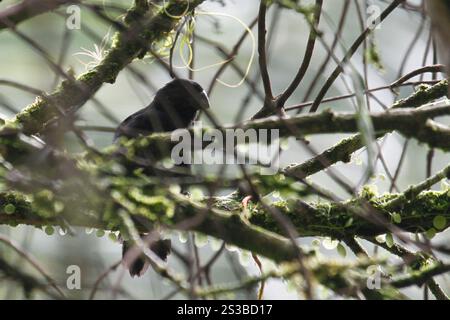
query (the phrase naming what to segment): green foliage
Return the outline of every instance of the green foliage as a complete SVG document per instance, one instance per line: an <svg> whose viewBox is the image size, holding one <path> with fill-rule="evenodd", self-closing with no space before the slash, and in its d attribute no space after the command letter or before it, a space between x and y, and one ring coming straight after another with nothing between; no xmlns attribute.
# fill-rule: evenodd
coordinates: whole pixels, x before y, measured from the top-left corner
<svg viewBox="0 0 450 320"><path fill-rule="evenodd" d="M384 71L384 67L382 63L381 58L378 47L376 46L374 36L373 36L369 38L368 46L366 50L365 54L367 61L375 67L378 71L382 72Z"/></svg>
<svg viewBox="0 0 450 320"><path fill-rule="evenodd" d="M440 216L436 216L433 220L433 226L438 230L442 230L446 228L447 224L447 218L445 216L439 215Z"/></svg>

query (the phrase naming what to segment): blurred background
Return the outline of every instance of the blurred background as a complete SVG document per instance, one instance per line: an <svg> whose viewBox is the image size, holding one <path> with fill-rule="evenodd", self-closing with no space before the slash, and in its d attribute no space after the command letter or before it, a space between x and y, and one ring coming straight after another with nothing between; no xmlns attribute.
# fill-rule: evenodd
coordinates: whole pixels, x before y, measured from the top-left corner
<svg viewBox="0 0 450 320"><path fill-rule="evenodd" d="M82 290L67 291L70 298L87 298L94 283L101 273L121 259L121 246L119 242L93 230L74 228L74 235L58 230L49 236L42 230L21 226L15 228L0 226L0 233L14 240L34 256L63 288L68 275L65 271L69 265L79 265L82 273ZM81 29L70 30L66 26L66 6L34 18L19 25L18 29L35 41L46 50L54 61L59 61L65 70L78 75L93 65L108 47L115 30L87 9L81 6ZM419 13L398 8L376 29L374 40L379 52L383 69L368 65L368 88L385 86L398 79L400 66L404 63L403 74L424 65L433 64L433 55L430 46L430 23ZM170 80L167 70L151 57L133 62L132 66L145 76L148 83L144 83L128 70L123 70L114 84L105 84L95 96L102 106L90 101L80 110L77 125L84 126L114 127L129 115L147 105L151 101L156 90ZM269 30L273 30L269 47L269 69L274 92L279 93L290 83L303 57L310 28L301 14L274 6L269 9L267 20ZM219 43L229 51L246 29L238 20L249 26L258 13L259 0L224 0L222 5L220 1L204 1L196 17L195 34ZM0 78L13 80L47 92L52 92L60 81L37 52L8 29L0 32ZM151 270L141 278L132 278L119 267L102 282L95 298L112 298L111 287L118 287L116 298L160 299L174 289ZM262 102L244 83L238 87L229 87L217 82L210 97L212 111L221 124L233 123L238 112L248 99L248 106L241 120L248 119L261 108ZM212 280L214 284L234 282L248 274L258 274L259 270L249 254L228 246L212 270ZM379 193L389 192L390 180L386 177L396 171L405 142L404 138L394 132L381 141L385 164L377 161L376 174L368 181L378 188ZM401 190L426 178L427 148L410 139L396 186ZM195 68L202 69L193 73L194 79L207 89L223 57L213 45L197 39L195 43ZM358 1L350 1L348 15L335 54L340 59L362 30L356 15L357 3L365 16L367 6L374 5L383 10L391 1ZM204 262L220 248L220 242L197 235L194 242L192 235L174 232L167 235L181 252L193 252L193 247L197 245L200 260ZM0 118L8 118L35 100L35 95L0 85ZM322 19L319 26L328 45L333 41L344 2L325 0ZM310 67L303 82L288 102L288 106L304 102L308 87L328 53L321 44L317 42ZM334 165L335 170L354 185L359 185L366 169L367 155L364 150L354 153L351 163ZM313 155L296 141L285 141L280 166L302 162ZM297 299L298 294L282 281L269 281L264 294L265 299ZM23 299L23 291L13 282L0 278L0 299ZM347 135L317 135L309 138L314 149L319 153ZM254 47L248 35L234 62L245 71ZM325 186L343 198L347 195L326 173L322 172L311 177L313 181ZM85 131L99 149L112 143L112 132ZM353 111L354 105L349 98L322 104L321 110L328 107L340 111ZM35 272L13 252L0 243L0 253L29 272ZM336 259L353 259L350 250L345 258L338 255L335 246L314 242L321 252ZM432 162L432 172L438 171L450 161L449 155L436 150ZM256 54L247 77L262 91ZM375 92L376 99L389 107L396 98L389 89ZM319 77L319 84L307 100L312 100L335 66L332 60ZM347 94L346 83L339 78L328 93L329 97ZM239 83L241 76L229 66L220 79L231 84ZM177 48L174 59L177 74L184 77L189 76ZM357 72L363 73L363 51L359 50L350 61ZM65 138L68 147L73 153L81 150L76 139L69 133ZM128 8L131 1L106 1L96 3ZM236 293L235 299L256 298L256 290ZM411 287L405 291L413 298L422 298L422 290ZM182 272L184 267L173 256L168 259L170 265ZM448 293L450 289L449 278L439 277L438 281ZM432 240L437 243L449 242L449 231ZM412 93L411 86L399 89L399 98ZM375 99L370 98L371 110L383 110ZM5 0L0 3L0 11L17 2ZM108 10L110 17L114 19L120 15L114 10ZM323 298L334 298L324 290L319 295ZM301 244L311 244L313 239L300 239ZM231 165L226 173L232 175L236 169ZM349 75L343 77L353 90ZM270 262L264 261L265 269L273 267ZM422 1L407 1L412 5L420 5ZM426 74L423 79L431 81L431 74ZM44 298L43 294L35 294L32 298ZM186 298L177 294L174 298ZM409 47L415 37L416 43ZM387 254L381 250L380 255Z"/></svg>

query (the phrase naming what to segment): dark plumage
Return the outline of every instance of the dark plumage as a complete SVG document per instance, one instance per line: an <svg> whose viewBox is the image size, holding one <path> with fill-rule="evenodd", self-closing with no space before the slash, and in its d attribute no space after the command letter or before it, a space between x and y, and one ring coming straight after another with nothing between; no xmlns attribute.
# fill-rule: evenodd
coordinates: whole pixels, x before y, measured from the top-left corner
<svg viewBox="0 0 450 320"><path fill-rule="evenodd" d="M172 131L176 129L186 128L195 120L198 111L209 107L209 100L203 88L197 83L193 81L184 79L175 79L168 83L156 93L154 99L149 106L138 111L127 118L120 124L115 133L114 141L123 136L130 138L134 138L140 135L148 135L152 133ZM162 260L166 260L171 248L170 240L160 240L154 241L149 248L156 253ZM142 275L145 271L147 267L145 257L141 256L129 266L129 271L131 276ZM144 156L153 160L158 157L158 150L147 150ZM124 240L122 253L124 258L127 251L133 245Z"/></svg>
<svg viewBox="0 0 450 320"><path fill-rule="evenodd" d="M154 99L150 105L138 111L127 118L120 124L115 133L115 139L121 136L125 136L131 138L141 135L147 135L156 132L161 132L172 131L179 128L185 128L189 126L195 118L199 110L209 108L209 101L206 93L200 85L196 82L184 79L175 79L167 84L157 92Z"/></svg>
<svg viewBox="0 0 450 320"><path fill-rule="evenodd" d="M161 259L165 261L171 250L171 239L160 239L155 241L150 244L149 248ZM149 264L146 261L145 257L143 256L138 258L130 264L129 268L129 272L132 277L136 275L140 276L144 274L147 269ZM124 258L128 250L133 247L133 243L129 241L123 241L122 248L122 258Z"/></svg>

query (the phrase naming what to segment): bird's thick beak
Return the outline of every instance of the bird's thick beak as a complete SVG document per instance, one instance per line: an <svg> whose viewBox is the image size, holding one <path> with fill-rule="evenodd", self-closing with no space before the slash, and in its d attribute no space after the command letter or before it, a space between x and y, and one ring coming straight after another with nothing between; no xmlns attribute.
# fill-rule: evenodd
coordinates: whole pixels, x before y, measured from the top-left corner
<svg viewBox="0 0 450 320"><path fill-rule="evenodd" d="M201 94L201 105L202 109L208 109L210 108L210 104L208 96L205 90L203 90Z"/></svg>

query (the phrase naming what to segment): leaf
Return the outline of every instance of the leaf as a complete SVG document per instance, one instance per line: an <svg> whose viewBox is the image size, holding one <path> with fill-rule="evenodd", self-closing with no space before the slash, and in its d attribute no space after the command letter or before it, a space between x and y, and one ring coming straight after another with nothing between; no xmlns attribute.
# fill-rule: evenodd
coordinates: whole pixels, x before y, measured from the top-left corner
<svg viewBox="0 0 450 320"><path fill-rule="evenodd" d="M13 204L9 203L10 204L5 205L3 209L6 214L13 214L16 210L15 206Z"/></svg>
<svg viewBox="0 0 450 320"><path fill-rule="evenodd" d="M99 237L103 237L105 235L105 231L101 229L98 229L96 232L96 236Z"/></svg>
<svg viewBox="0 0 450 320"><path fill-rule="evenodd" d="M436 229L432 228L428 229L425 233L426 238L430 240L436 235Z"/></svg>
<svg viewBox="0 0 450 320"><path fill-rule="evenodd" d="M117 241L117 236L114 232L110 232L108 235L109 239L115 242Z"/></svg>
<svg viewBox="0 0 450 320"><path fill-rule="evenodd" d="M433 225L437 230L441 230L445 229L445 228L447 224L447 220L445 216L439 215L433 219Z"/></svg>
<svg viewBox="0 0 450 320"><path fill-rule="evenodd" d="M316 248L320 246L320 240L316 239L314 239L311 244L313 247L317 247Z"/></svg>
<svg viewBox="0 0 450 320"><path fill-rule="evenodd" d="M392 216L392 221L393 219L394 223L398 224L401 223L402 219L400 214L398 213L394 213Z"/></svg>
<svg viewBox="0 0 450 320"><path fill-rule="evenodd" d="M353 217L350 217L346 222L344 226L345 228L350 227L353 223Z"/></svg>
<svg viewBox="0 0 450 320"><path fill-rule="evenodd" d="M387 233L389 234L386 234L386 245L390 248L392 248L394 244L394 241L393 237L391 233Z"/></svg>
<svg viewBox="0 0 450 320"><path fill-rule="evenodd" d="M54 233L54 228L51 226L46 226L44 230L47 235L53 235Z"/></svg>
<svg viewBox="0 0 450 320"><path fill-rule="evenodd" d="M345 258L347 254L345 247L340 243L339 243L337 247L337 251L341 257Z"/></svg>

